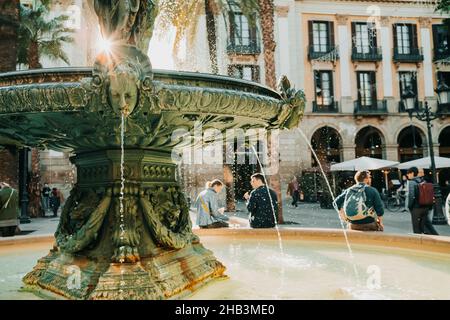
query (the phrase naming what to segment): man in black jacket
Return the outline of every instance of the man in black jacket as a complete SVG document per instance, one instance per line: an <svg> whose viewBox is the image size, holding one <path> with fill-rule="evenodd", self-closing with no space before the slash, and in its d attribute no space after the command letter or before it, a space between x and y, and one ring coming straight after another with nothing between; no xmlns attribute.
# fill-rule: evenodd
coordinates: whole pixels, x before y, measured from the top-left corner
<svg viewBox="0 0 450 320"><path fill-rule="evenodd" d="M419 169L416 167L411 167L407 172L407 176L409 180L408 185L408 207L411 213L413 229L413 232L417 234L427 234L438 235L438 233L430 221L429 216L430 207L422 206L419 203L419 186L424 180L423 176L419 176Z"/></svg>
<svg viewBox="0 0 450 320"><path fill-rule="evenodd" d="M275 219L278 213L278 207L277 194L267 186L263 174L258 173L251 176L251 183L253 190L250 194L246 193L244 197L247 201L247 208L250 213L249 216L250 226L253 228L272 228L276 226Z"/></svg>

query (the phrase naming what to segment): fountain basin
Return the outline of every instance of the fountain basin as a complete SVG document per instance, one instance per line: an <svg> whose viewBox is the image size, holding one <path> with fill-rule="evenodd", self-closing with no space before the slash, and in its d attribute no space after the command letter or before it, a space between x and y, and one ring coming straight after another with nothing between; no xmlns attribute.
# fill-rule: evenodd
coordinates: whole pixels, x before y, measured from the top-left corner
<svg viewBox="0 0 450 320"><path fill-rule="evenodd" d="M281 234L283 241L284 255L280 251L275 230L226 229L218 230L194 230L203 243L215 252L215 256L227 266L228 279L210 282L202 290L183 297L190 299L384 299L450 299L450 240L442 237L350 232L348 234L353 250L358 277L354 273L353 264L346 247L344 236L341 230L320 229L297 229L281 228ZM52 244L54 239L50 236L0 240L0 264L2 268L0 299L32 299L36 297L26 292L18 292L21 286L21 277L33 266L35 259L45 253ZM379 267L380 288L374 288L371 278L377 271Z"/></svg>
<svg viewBox="0 0 450 320"><path fill-rule="evenodd" d="M92 68L58 68L13 72L0 74L0 143L41 147L78 153L95 150L120 148L120 113L111 106L111 92L106 92L103 84L106 80L97 75ZM126 120L125 147L150 149L170 152L181 140L172 139L173 132L178 129L192 131L196 123L202 123L203 130L211 128L222 131L235 128L243 129L280 127L291 115L287 112L281 115L283 108L289 111L280 94L259 84L227 77L188 72L154 71L154 80L142 84L139 93L134 97L136 105Z"/></svg>

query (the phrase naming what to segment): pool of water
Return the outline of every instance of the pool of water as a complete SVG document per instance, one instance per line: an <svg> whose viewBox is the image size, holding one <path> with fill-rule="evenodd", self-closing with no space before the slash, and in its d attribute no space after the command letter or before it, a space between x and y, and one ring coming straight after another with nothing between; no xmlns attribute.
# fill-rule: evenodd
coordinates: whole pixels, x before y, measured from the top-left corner
<svg viewBox="0 0 450 320"><path fill-rule="evenodd" d="M190 299L375 299L450 299L450 254L432 253L387 247L353 245L354 259L352 260L344 244L290 240L283 241L283 254L276 240L265 240L207 236L202 238L203 244L214 252L216 256L227 268L228 279L212 282L190 296ZM21 278L32 269L38 259L47 253L51 245L46 243L0 248L0 299L38 299L33 294L19 291L22 285Z"/></svg>

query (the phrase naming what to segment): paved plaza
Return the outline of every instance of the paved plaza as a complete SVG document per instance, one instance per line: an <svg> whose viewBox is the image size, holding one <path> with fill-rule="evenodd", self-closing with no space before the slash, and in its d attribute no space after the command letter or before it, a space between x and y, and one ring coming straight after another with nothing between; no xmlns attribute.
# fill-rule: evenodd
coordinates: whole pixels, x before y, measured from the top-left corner
<svg viewBox="0 0 450 320"><path fill-rule="evenodd" d="M286 227L293 228L341 228L337 213L333 210L329 210L321 209L319 204L304 203L300 203L298 208L292 208L289 204L285 204L283 213L286 224L279 227ZM32 220L31 224L22 224L20 227L22 231L22 235L15 236L16 238L25 237L31 237L37 235L50 235L54 233L58 225L59 218L38 218ZM386 233L405 234L412 234L412 229L411 220L409 212L394 212L386 211L384 220ZM238 202L236 214L227 214L235 218L231 221L240 225L240 229L248 227L246 220L248 215L244 202ZM441 236L450 236L450 225L445 225L441 226L434 226ZM191 210L191 215L193 223L195 229L195 212Z"/></svg>

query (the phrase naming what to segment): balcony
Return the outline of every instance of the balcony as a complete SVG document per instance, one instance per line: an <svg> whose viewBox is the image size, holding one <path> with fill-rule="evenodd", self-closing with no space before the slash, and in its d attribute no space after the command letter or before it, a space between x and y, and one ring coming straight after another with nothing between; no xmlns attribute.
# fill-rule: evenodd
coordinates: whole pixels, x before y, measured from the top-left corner
<svg viewBox="0 0 450 320"><path fill-rule="evenodd" d="M406 50L404 49L399 48L395 47L394 50L393 60L396 62L400 62L413 63L422 62L424 59L423 51L422 48L409 48L409 52L405 54Z"/></svg>
<svg viewBox="0 0 450 320"><path fill-rule="evenodd" d="M382 51L381 47L375 47L361 48L353 47L352 50L352 61L360 61L373 62L382 61ZM358 48L359 50L364 52L358 52Z"/></svg>
<svg viewBox="0 0 450 320"><path fill-rule="evenodd" d="M339 111L339 109L338 102L333 102L329 105L325 105L317 104L316 100L312 102L313 106L313 113L338 113Z"/></svg>
<svg viewBox="0 0 450 320"><path fill-rule="evenodd" d="M338 47L333 45L333 46L328 45L326 46L321 46L321 50L319 51L315 50L318 48L315 46L309 46L308 49L308 58L310 61L313 60L334 61L339 59Z"/></svg>
<svg viewBox="0 0 450 320"><path fill-rule="evenodd" d="M399 113L403 113L407 112L407 111L404 105L403 101L399 101ZM415 111L420 110L423 108L423 102L416 101L416 108L414 109Z"/></svg>
<svg viewBox="0 0 450 320"><path fill-rule="evenodd" d="M377 116L384 115L388 115L387 102L386 100L379 100L371 106L365 106L360 103L362 102L358 100L354 102L354 112L356 116L370 116L377 115Z"/></svg>
<svg viewBox="0 0 450 320"><path fill-rule="evenodd" d="M434 61L436 61L448 59L450 58L450 49L446 48L435 48L434 51Z"/></svg>
<svg viewBox="0 0 450 320"><path fill-rule="evenodd" d="M227 48L227 50L228 54L249 55L257 55L261 53L261 50L260 41L255 39L241 38L239 39L234 39L228 43Z"/></svg>
<svg viewBox="0 0 450 320"><path fill-rule="evenodd" d="M450 103L440 104L439 102L438 105L437 114L442 116L445 115L450 116Z"/></svg>

